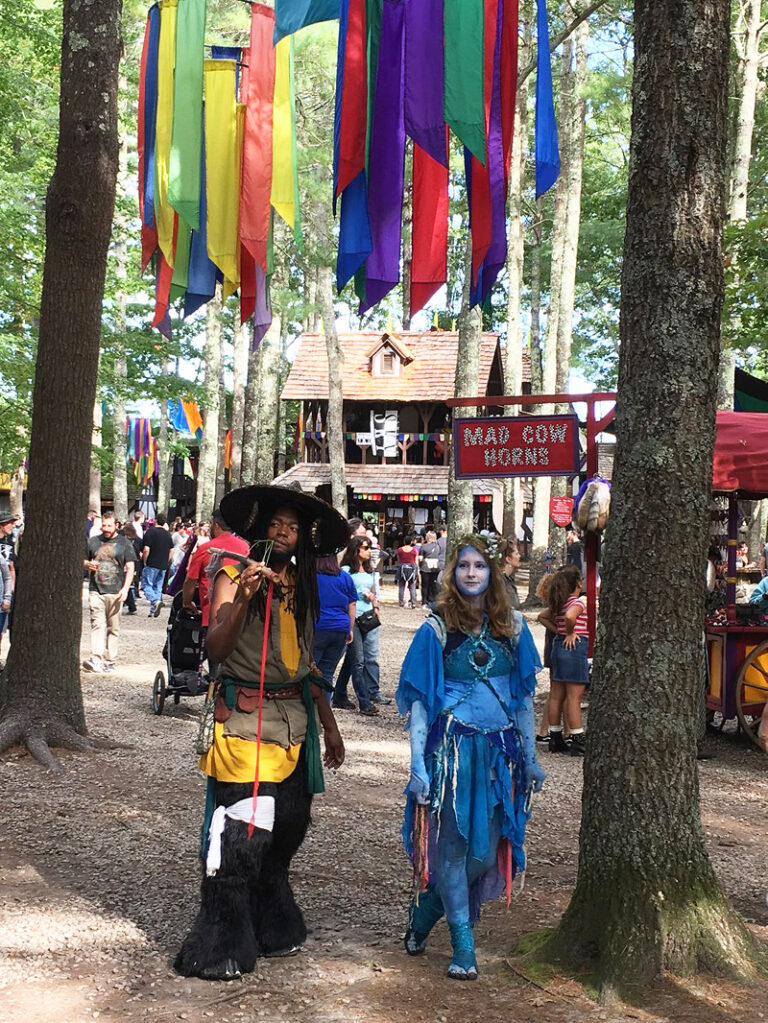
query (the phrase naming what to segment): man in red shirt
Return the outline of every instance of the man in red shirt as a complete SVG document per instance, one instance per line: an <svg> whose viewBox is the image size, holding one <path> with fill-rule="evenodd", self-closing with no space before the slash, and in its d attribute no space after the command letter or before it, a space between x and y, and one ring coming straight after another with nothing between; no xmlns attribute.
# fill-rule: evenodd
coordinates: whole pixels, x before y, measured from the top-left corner
<svg viewBox="0 0 768 1023"><path fill-rule="evenodd" d="M184 607L195 611L194 595L197 588L199 595L198 599L202 617L202 624L205 629L209 623L211 582L207 571L211 555L211 549L221 549L247 556L251 547L246 541L234 535L225 521L220 510L216 508L211 517L211 539L198 546L190 560L182 590ZM222 564L227 563L227 558L222 558Z"/></svg>

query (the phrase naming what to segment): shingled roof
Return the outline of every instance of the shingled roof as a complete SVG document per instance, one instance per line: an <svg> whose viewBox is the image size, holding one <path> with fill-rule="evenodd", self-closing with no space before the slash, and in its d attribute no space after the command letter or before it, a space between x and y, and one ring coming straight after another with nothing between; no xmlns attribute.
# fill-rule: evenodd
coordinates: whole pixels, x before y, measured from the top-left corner
<svg viewBox="0 0 768 1023"><path fill-rule="evenodd" d="M374 493L395 497L405 494L447 495L449 471L449 466L434 466L391 464L347 464L345 468L346 482L355 492ZM330 467L328 463L316 463L302 462L295 465L273 480L273 484L282 486L297 485L305 492L312 493L319 487L330 482ZM473 492L476 496L493 494L501 485L493 479L472 479Z"/></svg>
<svg viewBox="0 0 768 1023"><path fill-rule="evenodd" d="M344 356L343 379L343 396L345 400L388 402L441 401L454 396L458 340L458 333L441 331L417 332L400 332L391 335L393 349L409 353L413 360L401 365L399 376L373 376L370 371L370 355L379 347L377 343L388 336L379 332L368 331L338 335ZM325 336L321 334L303 334L290 372L281 395L284 400L328 399L328 368ZM499 347L498 335L486 332L481 339L479 386L480 393L487 393L494 357ZM530 380L530 364L524 366L524 379Z"/></svg>

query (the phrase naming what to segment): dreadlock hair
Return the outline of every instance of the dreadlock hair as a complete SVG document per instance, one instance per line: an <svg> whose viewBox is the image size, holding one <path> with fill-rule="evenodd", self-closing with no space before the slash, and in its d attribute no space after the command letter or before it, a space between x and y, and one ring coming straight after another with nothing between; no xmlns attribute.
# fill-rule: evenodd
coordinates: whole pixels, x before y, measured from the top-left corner
<svg viewBox="0 0 768 1023"><path fill-rule="evenodd" d="M448 631L459 631L468 633L481 626L483 614L487 615L490 632L497 637L509 637L513 631L510 615L510 604L501 569L496 559L491 556L489 545L483 537L471 535L460 538L447 561L443 574L441 590L437 600L437 610ZM484 595L484 607L475 607L460 593L455 583L455 569L461 553L468 548L473 548L480 553L490 568L489 586Z"/></svg>
<svg viewBox="0 0 768 1023"><path fill-rule="evenodd" d="M581 570L575 565L567 565L557 570L552 576L552 580L546 600L552 617L556 619L561 612L570 595L582 578Z"/></svg>
<svg viewBox="0 0 768 1023"><path fill-rule="evenodd" d="M349 568L351 575L361 571L366 571L361 562L359 554L360 549L364 544L370 547L370 541L367 536L358 535L350 538L350 541L345 551L341 561L341 566Z"/></svg>
<svg viewBox="0 0 768 1023"><path fill-rule="evenodd" d="M297 543L293 556L295 563L295 572L293 601L298 634L302 634L309 619L313 624L319 616L319 599L316 570L316 556L310 536L311 522L306 514L299 508L287 501L277 508L273 506L258 515L246 538L252 544L267 537L267 529L275 513L282 508L289 509L296 514L299 525ZM264 617L266 605L266 586L261 586L256 594L252 597L249 610Z"/></svg>

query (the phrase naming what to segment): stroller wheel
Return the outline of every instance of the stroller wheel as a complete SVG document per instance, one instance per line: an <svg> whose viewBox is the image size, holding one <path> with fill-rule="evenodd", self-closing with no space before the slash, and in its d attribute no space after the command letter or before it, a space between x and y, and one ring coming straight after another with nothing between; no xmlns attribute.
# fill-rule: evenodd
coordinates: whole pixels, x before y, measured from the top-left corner
<svg viewBox="0 0 768 1023"><path fill-rule="evenodd" d="M181 695L179 692L175 692L174 695L174 704L177 705L180 703Z"/></svg>
<svg viewBox="0 0 768 1023"><path fill-rule="evenodd" d="M165 677L162 671L158 671L153 682L152 701L152 709L156 715L162 714L165 699L166 691Z"/></svg>

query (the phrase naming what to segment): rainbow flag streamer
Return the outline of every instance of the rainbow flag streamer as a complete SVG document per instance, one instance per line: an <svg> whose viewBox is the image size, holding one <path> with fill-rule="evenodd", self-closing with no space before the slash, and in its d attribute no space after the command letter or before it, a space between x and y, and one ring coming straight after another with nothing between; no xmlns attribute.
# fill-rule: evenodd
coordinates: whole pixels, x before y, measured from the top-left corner
<svg viewBox="0 0 768 1023"><path fill-rule="evenodd" d="M127 417L126 422L126 431L128 439L127 456L129 462L133 463L133 470L137 483L144 487L156 473L158 464L157 455L157 443L152 434L151 419Z"/></svg>
<svg viewBox="0 0 768 1023"><path fill-rule="evenodd" d="M298 183L292 36L278 41L285 34L322 17L337 17L339 0L332 3L307 0L299 11L284 3L282 29L276 32L275 11L262 3L251 4L251 47L214 47L205 59L206 0L158 0L148 11L140 71L138 135L142 270L152 263L155 280L156 304L153 325L168 337L171 329L170 310L177 304L182 317L190 316L213 297L217 280L222 282L224 298L239 292L241 323L255 316L255 344L268 328L272 317L269 295L273 210L292 228L297 246L301 244Z"/></svg>
<svg viewBox="0 0 768 1023"><path fill-rule="evenodd" d="M202 439L203 431L203 420L197 402L193 400L178 399L169 399L168 406L169 422L178 432L196 436L199 443Z"/></svg>
<svg viewBox="0 0 768 1023"><path fill-rule="evenodd" d="M340 204L337 286L340 291L353 276L362 314L383 299L400 282L403 186L412 193L412 253L410 311L413 316L447 280L449 130L463 147L472 247L472 305L485 303L507 257L506 208L515 107L518 53L518 0L341 0L334 130L334 210ZM545 0L538 0L537 34L539 51L537 87L536 150L537 195L548 190L558 178L559 164ZM406 135L414 142L412 181L403 180Z"/></svg>

